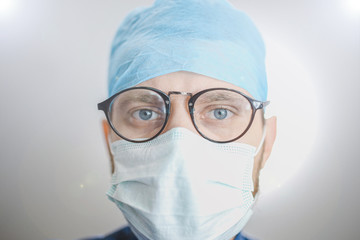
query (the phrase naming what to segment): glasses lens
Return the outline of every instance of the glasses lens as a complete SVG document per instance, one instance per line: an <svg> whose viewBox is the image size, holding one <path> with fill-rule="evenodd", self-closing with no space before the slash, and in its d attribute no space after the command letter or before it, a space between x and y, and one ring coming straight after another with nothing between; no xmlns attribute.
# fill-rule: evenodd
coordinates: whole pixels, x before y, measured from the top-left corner
<svg viewBox="0 0 360 240"><path fill-rule="evenodd" d="M111 102L109 110L109 117L112 124L116 131L122 136L131 140L146 140L152 138L159 132L160 132L166 120L166 106L164 100L157 92L146 89L131 89L120 94Z"/></svg>
<svg viewBox="0 0 360 240"><path fill-rule="evenodd" d="M250 103L247 98L236 92L228 90L211 90L200 95L196 100L194 104L194 122L198 130L206 137L215 141L219 141L219 142L232 140L238 137L244 133L250 123L252 114L252 108Z"/></svg>

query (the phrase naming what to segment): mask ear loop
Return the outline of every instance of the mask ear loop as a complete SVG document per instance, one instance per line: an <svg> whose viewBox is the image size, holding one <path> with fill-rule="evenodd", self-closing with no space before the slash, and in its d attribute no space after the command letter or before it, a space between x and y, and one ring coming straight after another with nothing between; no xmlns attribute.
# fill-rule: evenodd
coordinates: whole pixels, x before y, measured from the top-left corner
<svg viewBox="0 0 360 240"><path fill-rule="evenodd" d="M254 158L257 155L262 147L263 144L266 136L266 124L264 124L263 127L263 131L261 140L259 145L256 150L254 154ZM261 188L260 188L254 197L254 201L251 208L254 209L256 205L257 207L257 202L259 201L259 197L261 194Z"/></svg>
<svg viewBox="0 0 360 240"><path fill-rule="evenodd" d="M110 139L110 133L109 135L108 133L107 138L109 145L109 149L112 156L114 156L114 152L112 148L112 141Z"/></svg>
<svg viewBox="0 0 360 240"><path fill-rule="evenodd" d="M258 154L264 142L266 134L266 124L264 124L263 127L263 131L261 140L259 145L256 150L254 154L254 157Z"/></svg>

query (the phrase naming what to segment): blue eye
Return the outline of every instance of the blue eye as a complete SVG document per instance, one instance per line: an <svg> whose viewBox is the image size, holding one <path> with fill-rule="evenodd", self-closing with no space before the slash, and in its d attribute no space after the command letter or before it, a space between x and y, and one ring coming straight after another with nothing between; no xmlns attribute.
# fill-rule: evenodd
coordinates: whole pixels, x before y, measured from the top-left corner
<svg viewBox="0 0 360 240"><path fill-rule="evenodd" d="M148 110L140 110L138 114L141 119L144 120L149 120L152 116L152 114L153 116L152 111Z"/></svg>
<svg viewBox="0 0 360 240"><path fill-rule="evenodd" d="M220 109L215 109L211 112L213 112L213 115L216 119L221 120L225 119L226 118L228 114L228 110L219 108Z"/></svg>
<svg viewBox="0 0 360 240"><path fill-rule="evenodd" d="M152 120L158 118L158 114L155 112L151 110L147 109L142 109L138 110L133 113L133 117L137 119L145 121Z"/></svg>

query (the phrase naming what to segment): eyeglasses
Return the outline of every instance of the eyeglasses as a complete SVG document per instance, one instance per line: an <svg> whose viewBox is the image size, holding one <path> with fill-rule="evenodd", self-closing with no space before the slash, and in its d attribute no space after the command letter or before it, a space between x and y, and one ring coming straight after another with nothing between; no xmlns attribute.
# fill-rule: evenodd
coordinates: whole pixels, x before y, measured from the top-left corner
<svg viewBox="0 0 360 240"><path fill-rule="evenodd" d="M210 141L220 143L225 143L234 141L242 137L249 129L254 119L257 110L262 109L271 102L267 101L264 102L255 100L236 90L225 88L214 88L203 90L195 94L184 92L171 91L167 94L157 89L149 87L133 87L121 91L102 102L98 104L98 109L104 111L107 119L113 131L120 137L131 142L146 142L151 140L160 135L167 123L169 118L171 106L170 95L175 94L186 95L190 97L187 104L192 122L195 128L201 136Z"/></svg>

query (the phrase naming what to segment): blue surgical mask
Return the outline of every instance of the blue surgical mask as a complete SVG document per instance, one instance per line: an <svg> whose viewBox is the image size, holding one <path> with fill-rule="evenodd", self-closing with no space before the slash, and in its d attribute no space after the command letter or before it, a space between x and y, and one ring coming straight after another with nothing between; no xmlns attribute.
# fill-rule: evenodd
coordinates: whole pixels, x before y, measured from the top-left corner
<svg viewBox="0 0 360 240"><path fill-rule="evenodd" d="M254 189L252 175L256 147L242 143L234 143L220 144L211 142L184 128L174 128L169 131L146 143L134 143L120 140L110 144L115 163L115 171L112 177L112 185L107 194L123 213L134 233L140 239L163 240L212 239L230 239L242 230L252 213L251 207L254 201L252 193Z"/></svg>

